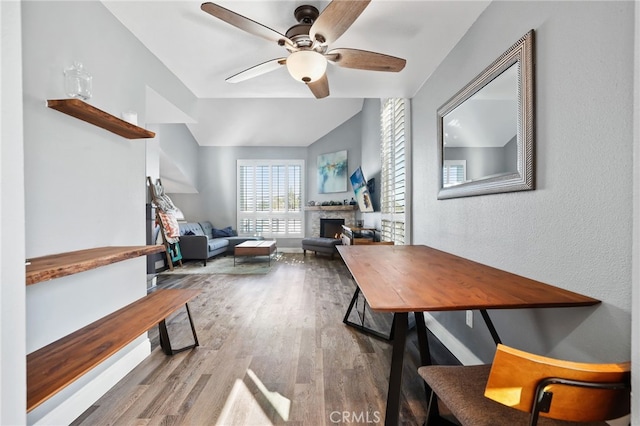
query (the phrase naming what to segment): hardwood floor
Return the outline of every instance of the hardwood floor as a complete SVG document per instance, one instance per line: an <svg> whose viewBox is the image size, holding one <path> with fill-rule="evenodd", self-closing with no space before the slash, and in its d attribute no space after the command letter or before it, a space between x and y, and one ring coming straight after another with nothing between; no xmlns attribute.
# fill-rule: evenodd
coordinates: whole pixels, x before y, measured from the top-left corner
<svg viewBox="0 0 640 426"><path fill-rule="evenodd" d="M80 425L280 425L383 424L391 353L390 343L366 336L343 324L342 320L355 287L347 269L339 258L286 253L273 263L272 270L265 275L175 275L158 277L158 288L200 288L204 292L189 304L200 343L198 348L171 356L163 355L157 343L157 331L150 332L153 350L147 358L72 424ZM410 332L404 370L401 421L402 425L421 425L425 416L425 393L422 381L416 373L418 357L415 333ZM174 347L186 345L188 341L180 342L177 336L190 337L186 312L181 312L167 322ZM390 316L372 314L368 309L366 316L369 325L386 332L390 326ZM361 312L363 300L357 304Z"/></svg>

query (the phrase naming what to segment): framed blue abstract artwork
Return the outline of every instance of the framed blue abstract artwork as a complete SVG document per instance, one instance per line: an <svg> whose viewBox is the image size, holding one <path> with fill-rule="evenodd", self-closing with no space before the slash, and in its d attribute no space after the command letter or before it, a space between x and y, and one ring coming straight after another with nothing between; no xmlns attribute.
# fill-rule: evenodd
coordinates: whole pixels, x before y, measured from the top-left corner
<svg viewBox="0 0 640 426"><path fill-rule="evenodd" d="M317 165L318 173L317 177L318 193L326 193L347 192L347 150L341 151L319 155L317 159Z"/></svg>

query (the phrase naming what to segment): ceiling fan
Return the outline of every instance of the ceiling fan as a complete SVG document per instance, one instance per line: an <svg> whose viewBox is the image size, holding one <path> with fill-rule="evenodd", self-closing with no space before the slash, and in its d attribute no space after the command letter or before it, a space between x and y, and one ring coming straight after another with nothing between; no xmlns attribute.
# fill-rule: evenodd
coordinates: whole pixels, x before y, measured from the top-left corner
<svg viewBox="0 0 640 426"><path fill-rule="evenodd" d="M214 3L206 2L201 5L202 10L240 29L284 47L290 54L286 57L278 58L253 66L226 79L227 82L236 83L258 76L285 66L293 78L306 84L317 99L329 96L329 86L326 71L328 61L342 67L375 71L398 72L404 68L407 60L375 52L346 48L328 49L328 45L337 40L352 24L369 4L371 0L332 0L321 13L314 6L306 5L295 8L294 16L298 23L287 30L284 35L266 26Z"/></svg>

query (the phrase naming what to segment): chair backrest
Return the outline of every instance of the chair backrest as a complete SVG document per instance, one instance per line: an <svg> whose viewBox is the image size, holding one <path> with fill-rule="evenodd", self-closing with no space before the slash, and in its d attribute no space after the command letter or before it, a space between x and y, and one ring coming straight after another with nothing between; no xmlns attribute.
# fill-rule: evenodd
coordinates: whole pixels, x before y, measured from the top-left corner
<svg viewBox="0 0 640 426"><path fill-rule="evenodd" d="M539 356L499 344L497 350L485 390L485 396L500 403L525 412L532 412L538 385L542 382L540 392L552 392L548 412L541 412L540 416L563 420L580 422L609 420L627 415L630 411L630 362L606 364L580 363ZM557 378L567 380L571 384L548 383L546 379ZM614 389L603 389L602 386L593 387L594 383L599 385L604 384L620 384Z"/></svg>

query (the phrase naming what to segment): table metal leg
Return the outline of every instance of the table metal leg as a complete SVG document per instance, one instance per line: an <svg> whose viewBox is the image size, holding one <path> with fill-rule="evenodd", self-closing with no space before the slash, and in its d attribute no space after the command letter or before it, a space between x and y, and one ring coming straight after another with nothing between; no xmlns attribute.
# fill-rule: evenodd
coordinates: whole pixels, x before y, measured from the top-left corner
<svg viewBox="0 0 640 426"><path fill-rule="evenodd" d="M424 318L424 314L421 312L414 312L420 357L421 366L432 365L432 358L431 360L427 331ZM425 425L432 424L433 419L439 418L439 412L437 402L437 398L433 393L431 389L424 380L424 385L427 404L427 420L425 421Z"/></svg>
<svg viewBox="0 0 640 426"><path fill-rule="evenodd" d="M360 291L359 287L357 285L353 295L343 321L343 323L347 324L349 323L348 318L349 317L354 306L358 298Z"/></svg>
<svg viewBox="0 0 640 426"><path fill-rule="evenodd" d="M497 345L502 343L500 338L487 311L485 309L481 309L480 312L490 332L493 339L496 344Z"/></svg>
<svg viewBox="0 0 640 426"><path fill-rule="evenodd" d="M356 285L356 289L352 298L350 302L349 306L343 319L343 323L349 326L354 328L363 333L371 336L385 341L389 341L393 340L393 333L395 321L395 313L392 322L392 328L390 334L386 335L365 326L364 325L364 309L366 309L366 306L363 307L363 323L359 324L351 321L348 319L354 307L360 293L360 289Z"/></svg>
<svg viewBox="0 0 640 426"><path fill-rule="evenodd" d="M159 330L159 339L160 345L163 351L167 355L173 355L177 353L197 347L199 344L194 323L189 309L188 304L185 303L186 311L190 325L191 330L193 335L194 343L190 345L177 349L172 348L166 324L166 319L164 319L158 324Z"/></svg>
<svg viewBox="0 0 640 426"><path fill-rule="evenodd" d="M394 337L392 353L392 357L386 408L385 421L385 426L397 426L398 424L403 362L408 324L408 312L395 313L395 320Z"/></svg>
<svg viewBox="0 0 640 426"><path fill-rule="evenodd" d="M414 316L416 324L416 329L420 354L421 365L431 365L432 361L431 359L426 327L423 312L414 312Z"/></svg>

